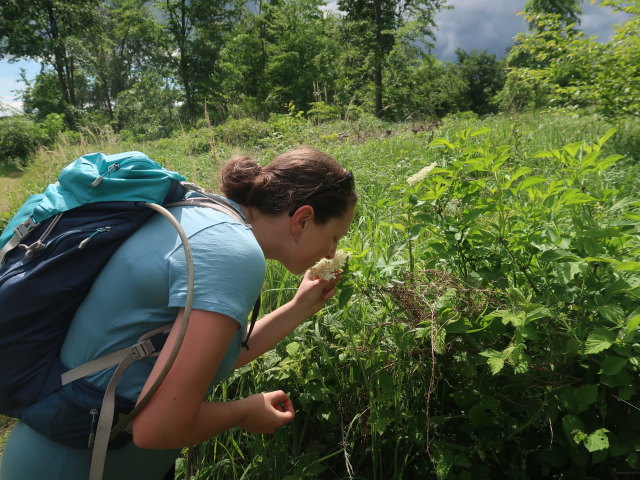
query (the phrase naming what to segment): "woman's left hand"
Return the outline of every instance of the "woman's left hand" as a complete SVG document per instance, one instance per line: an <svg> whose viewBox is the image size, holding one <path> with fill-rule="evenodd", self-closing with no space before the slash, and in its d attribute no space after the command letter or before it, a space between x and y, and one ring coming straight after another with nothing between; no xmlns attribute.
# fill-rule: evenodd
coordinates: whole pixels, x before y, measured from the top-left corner
<svg viewBox="0 0 640 480"><path fill-rule="evenodd" d="M331 280L312 279L309 272L307 270L295 295L292 301L296 306L306 313L307 317L316 313L324 307L326 303L336 292L336 286L340 279L340 276Z"/></svg>

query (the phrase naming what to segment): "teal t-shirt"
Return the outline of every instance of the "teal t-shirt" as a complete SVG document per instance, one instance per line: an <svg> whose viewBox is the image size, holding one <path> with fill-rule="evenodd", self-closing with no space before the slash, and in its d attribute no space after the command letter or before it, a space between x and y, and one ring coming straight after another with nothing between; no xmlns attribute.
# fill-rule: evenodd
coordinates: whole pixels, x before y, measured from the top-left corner
<svg viewBox="0 0 640 480"><path fill-rule="evenodd" d="M66 337L60 356L62 363L71 368L134 343L144 333L174 321L180 307L185 305L187 290L185 254L179 236L169 221L157 214L118 249L96 280L89 294L77 311ZM247 317L258 295L264 278L265 262L263 254L249 227L240 224L223 213L204 207L178 207L171 210L181 224L188 238L194 260L195 282L193 308L216 312L232 317L239 323L239 329L213 382L218 382L227 375L238 357L246 332ZM137 398L144 383L140 379L146 379L153 365L154 359L137 361L123 375L118 384L117 394L133 400ZM113 368L86 378L90 382L104 389L113 372Z"/></svg>
<svg viewBox="0 0 640 480"><path fill-rule="evenodd" d="M118 249L98 277L75 315L61 351L60 360L70 368L131 344L146 332L174 321L180 307L184 306L187 293L185 255L179 236L169 221L156 214ZM170 210L180 222L188 237L194 261L195 285L193 308L216 312L229 316L238 322L239 327L212 382L212 387L229 373L239 354L246 333L247 319L264 281L265 261L263 253L249 228L220 212L204 207L175 207ZM6 445L0 469L0 480L11 480L19 478L87 479L90 451L73 449L49 440L20 422L12 433ZM166 470L179 454L179 450L159 451L137 449L131 442L126 448L108 452L104 478L153 479ZM118 383L117 394L135 401L153 366L154 359L143 359L130 366ZM113 372L112 368L86 378L93 384L105 388Z"/></svg>

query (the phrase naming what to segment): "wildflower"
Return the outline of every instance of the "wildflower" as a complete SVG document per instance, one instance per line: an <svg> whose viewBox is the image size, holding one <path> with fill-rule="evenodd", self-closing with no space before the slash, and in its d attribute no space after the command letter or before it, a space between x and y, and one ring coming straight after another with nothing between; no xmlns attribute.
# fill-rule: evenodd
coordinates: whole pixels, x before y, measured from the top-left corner
<svg viewBox="0 0 640 480"><path fill-rule="evenodd" d="M434 162L429 165L425 167L415 174L411 176L407 179L408 184L413 185L420 182L424 180L429 173L437 166L437 162Z"/></svg>
<svg viewBox="0 0 640 480"><path fill-rule="evenodd" d="M323 259L318 262L309 270L312 279L330 280L336 278L336 275L342 271L341 269L346 263L348 257L348 253L342 250L337 250L333 259Z"/></svg>

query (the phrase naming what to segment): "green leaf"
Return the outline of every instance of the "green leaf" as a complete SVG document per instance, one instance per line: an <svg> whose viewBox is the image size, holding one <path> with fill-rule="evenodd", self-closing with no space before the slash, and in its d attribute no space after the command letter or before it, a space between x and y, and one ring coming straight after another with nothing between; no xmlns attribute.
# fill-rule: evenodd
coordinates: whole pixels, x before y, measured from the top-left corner
<svg viewBox="0 0 640 480"><path fill-rule="evenodd" d="M598 390L596 385L592 384L586 384L579 387L566 387L558 393L558 397L564 409L569 412L576 414L583 412L588 409L588 407L596 402Z"/></svg>
<svg viewBox="0 0 640 480"><path fill-rule="evenodd" d="M598 313L603 316L606 320L615 325L621 325L624 321L625 311L618 305L607 304L597 307Z"/></svg>
<svg viewBox="0 0 640 480"><path fill-rule="evenodd" d="M563 417L562 422L563 431L565 432L566 436L576 444L580 444L586 437L586 435L583 430L584 430L584 425L582 421L578 416L574 415L567 415Z"/></svg>
<svg viewBox="0 0 640 480"><path fill-rule="evenodd" d="M598 353L607 349L615 342L616 337L616 333L611 330L600 327L592 331L585 343L585 354L593 354Z"/></svg>
<svg viewBox="0 0 640 480"><path fill-rule="evenodd" d="M551 263L558 262L564 262L580 260L580 258L571 252L563 249L550 249L543 252L540 256L540 261Z"/></svg>
<svg viewBox="0 0 640 480"><path fill-rule="evenodd" d="M617 260L608 258L600 257L585 257L584 260L588 262L595 262L602 263L600 262L609 263L617 263Z"/></svg>
<svg viewBox="0 0 640 480"><path fill-rule="evenodd" d="M354 288L352 284L346 284L341 288L338 300L338 304L340 308L344 307L352 296L354 292Z"/></svg>
<svg viewBox="0 0 640 480"><path fill-rule="evenodd" d="M623 261L614 266L615 271L616 270L625 271L632 271L636 272L640 271L640 262L632 261Z"/></svg>
<svg viewBox="0 0 640 480"><path fill-rule="evenodd" d="M603 159L598 162L597 163L596 167L598 171L603 171L608 168L614 164L619 160L624 157L623 155L613 154L614 155L610 155Z"/></svg>
<svg viewBox="0 0 640 480"><path fill-rule="evenodd" d="M563 147L563 150L567 152L571 157L575 157L583 146L585 144L578 142L574 142Z"/></svg>
<svg viewBox="0 0 640 480"><path fill-rule="evenodd" d="M544 183L548 180L547 179L543 177L537 176L531 176L533 177L528 177L525 179L518 185L517 190L521 191L530 187L537 184Z"/></svg>
<svg viewBox="0 0 640 480"><path fill-rule="evenodd" d="M432 340L432 346L436 354L441 354L445 353L446 349L446 328L438 328L436 331L434 336Z"/></svg>
<svg viewBox="0 0 640 480"><path fill-rule="evenodd" d="M501 371L504 366L505 361L501 352L498 352L494 350L486 350L482 352L481 351L480 355L487 357L487 364L489 365L492 375L495 375Z"/></svg>
<svg viewBox="0 0 640 480"><path fill-rule="evenodd" d="M484 127L474 130L470 133L470 137L473 137L481 135L492 131L492 129L487 127Z"/></svg>
<svg viewBox="0 0 640 480"><path fill-rule="evenodd" d="M609 431L605 428L601 428L592 433L585 439L584 444L589 452L593 452L603 450L609 448L609 443L608 438L606 434Z"/></svg>
<svg viewBox="0 0 640 480"><path fill-rule="evenodd" d="M602 361L601 366L601 374L610 375L615 375L623 369L627 362L627 358L616 356L609 356Z"/></svg>
<svg viewBox="0 0 640 480"><path fill-rule="evenodd" d="M551 313L549 309L543 305L535 304L530 304L525 307L525 320L524 325L527 325L533 321L543 318L550 317Z"/></svg>
<svg viewBox="0 0 640 480"><path fill-rule="evenodd" d="M598 141L598 145L602 146L605 142L615 134L617 130L616 128L611 128L607 130L607 131Z"/></svg>
<svg viewBox="0 0 640 480"><path fill-rule="evenodd" d="M567 262L563 263L559 263L555 269L556 276L562 285L566 285L572 283L576 275L580 273L583 269L583 265L587 265L583 262Z"/></svg>
<svg viewBox="0 0 640 480"><path fill-rule="evenodd" d="M558 200L556 206L567 206L571 205L588 203L596 201L595 198L576 189L567 189L561 196Z"/></svg>
<svg viewBox="0 0 640 480"><path fill-rule="evenodd" d="M511 175L510 176L510 180L513 181L522 176L528 174L532 172L532 169L529 167L523 167L525 166L518 168L518 170Z"/></svg>
<svg viewBox="0 0 640 480"><path fill-rule="evenodd" d="M383 434L389 424L393 423L393 418L387 417L380 417L375 420L374 420L372 425L374 430L379 434Z"/></svg>
<svg viewBox="0 0 640 480"><path fill-rule="evenodd" d="M435 464L436 475L438 479L445 479L448 475L453 465L454 460L455 456L452 452L447 449L443 447L435 447L434 450L433 456L432 458Z"/></svg>
<svg viewBox="0 0 640 480"><path fill-rule="evenodd" d="M446 145L449 149L453 150L456 146L454 145L446 139L444 138L437 138L430 142L429 145L430 147L435 146Z"/></svg>
<svg viewBox="0 0 640 480"><path fill-rule="evenodd" d="M286 346L286 350L289 356L296 356L301 349L301 344L297 342L291 342Z"/></svg>
<svg viewBox="0 0 640 480"><path fill-rule="evenodd" d="M630 333L637 328L640 324L640 314L638 314L628 320L625 333L628 335Z"/></svg>

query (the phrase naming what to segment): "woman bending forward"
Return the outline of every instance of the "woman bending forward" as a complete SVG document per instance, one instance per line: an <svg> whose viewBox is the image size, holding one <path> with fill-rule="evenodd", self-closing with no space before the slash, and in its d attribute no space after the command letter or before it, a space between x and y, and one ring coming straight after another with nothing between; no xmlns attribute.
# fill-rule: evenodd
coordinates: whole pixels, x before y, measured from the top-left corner
<svg viewBox="0 0 640 480"><path fill-rule="evenodd" d="M339 239L346 234L353 219L357 199L352 176L329 156L306 146L285 153L263 168L248 157L235 156L221 170L221 192L247 218L251 228L221 212L205 207L175 207L171 209L187 234L192 251L196 276L193 308L184 340L174 363L159 389L132 422L132 439L122 448L108 450L104 479L163 479L173 466L181 448L197 444L236 426L252 433L271 433L295 418L291 399L282 391L255 394L246 398L223 402L205 400L215 384L234 370L266 352L307 318L320 310L334 293L336 280L326 281L305 276L292 300L259 320L249 340L250 349L241 349L247 330L247 319L264 281L265 259L275 259L294 274L302 274L320 259L334 257ZM70 369L125 346L153 328L176 321L158 359L143 359L130 366L118 383L117 396L133 402L142 397L154 382L172 350L180 325L187 292L185 255L176 231L163 217L156 215L124 242L103 269L75 315L60 354L60 361ZM88 479L91 450L58 444L20 421L14 428L5 447L0 472L0 480ZM82 379L91 387L106 388L112 369ZM59 402L73 402L73 396L59 394ZM50 412L52 421L59 412Z"/></svg>

